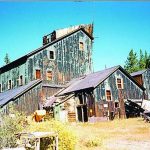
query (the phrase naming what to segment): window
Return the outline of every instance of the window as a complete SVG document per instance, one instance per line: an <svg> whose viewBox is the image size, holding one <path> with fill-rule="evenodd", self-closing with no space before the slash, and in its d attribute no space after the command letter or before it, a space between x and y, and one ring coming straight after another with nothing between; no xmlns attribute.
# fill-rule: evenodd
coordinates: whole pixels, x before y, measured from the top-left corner
<svg viewBox="0 0 150 150"><path fill-rule="evenodd" d="M119 108L119 102L115 102L115 108Z"/></svg>
<svg viewBox="0 0 150 150"><path fill-rule="evenodd" d="M47 80L52 80L52 71L48 70L46 76L47 74Z"/></svg>
<svg viewBox="0 0 150 150"><path fill-rule="evenodd" d="M110 90L106 90L106 96L107 100L111 100L111 91Z"/></svg>
<svg viewBox="0 0 150 150"><path fill-rule="evenodd" d="M21 74L19 81L20 82L19 85L23 85L23 76Z"/></svg>
<svg viewBox="0 0 150 150"><path fill-rule="evenodd" d="M11 89L12 87L12 81L10 79L8 82L8 89Z"/></svg>
<svg viewBox="0 0 150 150"><path fill-rule="evenodd" d="M2 84L0 84L0 94L2 91Z"/></svg>
<svg viewBox="0 0 150 150"><path fill-rule="evenodd" d="M41 71L40 70L36 70L36 79L41 79Z"/></svg>
<svg viewBox="0 0 150 150"><path fill-rule="evenodd" d="M50 59L54 59L54 51L49 51L49 57Z"/></svg>
<svg viewBox="0 0 150 150"><path fill-rule="evenodd" d="M123 89L122 82L123 81L119 78L117 78L117 88L119 89Z"/></svg>
<svg viewBox="0 0 150 150"><path fill-rule="evenodd" d="M80 50L84 50L84 46L83 42L80 42L79 47Z"/></svg>

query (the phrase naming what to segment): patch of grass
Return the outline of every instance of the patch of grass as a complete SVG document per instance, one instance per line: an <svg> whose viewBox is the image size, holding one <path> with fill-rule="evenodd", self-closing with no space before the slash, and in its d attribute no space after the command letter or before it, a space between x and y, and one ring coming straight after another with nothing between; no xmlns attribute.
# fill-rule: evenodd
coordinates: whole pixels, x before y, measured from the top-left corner
<svg viewBox="0 0 150 150"><path fill-rule="evenodd" d="M150 144L149 134L150 136L150 124L146 123L143 120L142 122L142 118L133 118L129 119L120 119L112 121L101 122L97 123L78 123L74 126L72 126L72 130L76 131L76 136L77 134L78 139L76 147L78 147L74 150L83 150L81 149L88 150L111 150L112 148L110 145L113 143L117 143L118 140L125 141L126 143L136 141L141 141L146 139ZM114 150L124 150L128 149L128 147L124 147L120 145L122 149L118 149L117 146L120 146L116 144L116 147L113 147Z"/></svg>
<svg viewBox="0 0 150 150"><path fill-rule="evenodd" d="M88 137L88 138L85 142L85 146L88 147L93 147L102 146L103 142L102 139L95 137Z"/></svg>

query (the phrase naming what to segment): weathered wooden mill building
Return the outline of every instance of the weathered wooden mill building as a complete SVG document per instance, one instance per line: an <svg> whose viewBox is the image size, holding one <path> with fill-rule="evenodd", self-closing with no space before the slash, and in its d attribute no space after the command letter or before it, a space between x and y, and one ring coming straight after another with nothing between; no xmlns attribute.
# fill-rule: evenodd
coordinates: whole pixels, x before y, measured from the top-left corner
<svg viewBox="0 0 150 150"><path fill-rule="evenodd" d="M98 72L93 73L74 79L67 84L66 88L65 88L55 95L55 97L66 97L66 100L64 100L64 109L68 110L68 114L73 114L74 112L74 121L80 121L84 122L88 121L92 121L92 120L96 121L106 118L113 119L113 117L124 118L126 117L126 113L125 106L125 101L130 100L136 101L139 100L141 101L144 97L144 87L142 86L137 82L120 66L116 66L116 67L109 68ZM70 94L71 98L70 100L67 100ZM52 103L47 103L47 106L51 104ZM68 116L68 120L70 120L70 116ZM127 110L129 107L128 105Z"/></svg>
<svg viewBox="0 0 150 150"><path fill-rule="evenodd" d="M76 78L91 72L92 70L92 52L93 30L93 24L88 25L80 25L54 31L50 34L43 37L43 46L37 49L6 65L0 68L0 107L3 108L3 111L8 111L7 105L11 101L16 101L15 96L13 93L14 89L18 89L22 86L27 89L20 92L24 95L19 102L15 102L19 109L22 110L24 104L33 107L31 112L26 106L26 113L31 113L38 108L47 98L55 93L63 87L69 81L74 78ZM36 90L35 86L29 88L26 85L30 84L30 82L35 80L42 80L42 82L38 82L37 86L42 87ZM13 100L12 98L6 100L5 98L8 93L13 96ZM28 95L35 95L32 98ZM31 94L26 94L26 90ZM31 101L28 103L28 99ZM31 92L30 90L34 88ZM18 92L16 96L19 94ZM39 106L37 104L38 101Z"/></svg>

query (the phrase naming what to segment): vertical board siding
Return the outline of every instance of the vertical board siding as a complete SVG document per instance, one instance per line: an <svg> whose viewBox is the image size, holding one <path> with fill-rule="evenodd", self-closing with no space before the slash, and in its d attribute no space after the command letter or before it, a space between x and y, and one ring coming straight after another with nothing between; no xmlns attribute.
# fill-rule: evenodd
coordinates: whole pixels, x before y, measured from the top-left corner
<svg viewBox="0 0 150 150"><path fill-rule="evenodd" d="M143 80L143 85L146 89L146 95L147 99L149 99L150 101L150 69L147 69L143 74L142 76Z"/></svg>
<svg viewBox="0 0 150 150"><path fill-rule="evenodd" d="M106 90L110 90L111 92L112 100L112 104L114 108L115 102L120 102L121 111L120 113L122 116L123 118L124 114L124 104L122 102L123 99L142 99L143 97L143 91L134 83L123 73L119 70L117 70L104 81L94 89L95 101L96 101L95 105L96 111L96 116L101 116L101 115L105 116L105 114L108 110L109 109L109 112L111 109L109 107L110 107L109 101L107 101L106 96ZM117 81L116 83L117 78L121 78L123 81L123 89L119 90L117 87ZM108 103L109 105L107 109L106 107L105 109L103 105L104 103Z"/></svg>

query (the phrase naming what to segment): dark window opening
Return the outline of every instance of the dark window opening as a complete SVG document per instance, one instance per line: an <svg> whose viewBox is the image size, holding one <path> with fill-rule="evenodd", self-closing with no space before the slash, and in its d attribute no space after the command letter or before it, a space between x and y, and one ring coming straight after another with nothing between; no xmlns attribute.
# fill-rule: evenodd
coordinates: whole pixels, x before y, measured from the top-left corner
<svg viewBox="0 0 150 150"><path fill-rule="evenodd" d="M11 89L12 87L12 81L10 79L8 82L8 89Z"/></svg>
<svg viewBox="0 0 150 150"><path fill-rule="evenodd" d="M110 90L106 90L106 94L107 100L111 100L111 91Z"/></svg>
<svg viewBox="0 0 150 150"><path fill-rule="evenodd" d="M54 59L54 51L50 51L49 53L50 57L50 59Z"/></svg>
<svg viewBox="0 0 150 150"><path fill-rule="evenodd" d="M23 76L21 74L20 79L20 85L23 85Z"/></svg>
<svg viewBox="0 0 150 150"><path fill-rule="evenodd" d="M0 94L2 91L2 85L0 83Z"/></svg>
<svg viewBox="0 0 150 150"><path fill-rule="evenodd" d="M41 71L40 70L36 70L36 79L41 79Z"/></svg>
<svg viewBox="0 0 150 150"><path fill-rule="evenodd" d="M119 102L115 102L115 108L119 108Z"/></svg>

